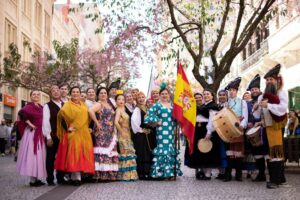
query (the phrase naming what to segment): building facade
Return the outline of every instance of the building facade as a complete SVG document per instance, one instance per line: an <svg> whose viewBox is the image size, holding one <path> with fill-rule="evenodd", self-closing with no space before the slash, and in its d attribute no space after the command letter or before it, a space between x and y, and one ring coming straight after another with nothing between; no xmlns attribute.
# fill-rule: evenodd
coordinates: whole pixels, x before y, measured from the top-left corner
<svg viewBox="0 0 300 200"><path fill-rule="evenodd" d="M290 109L300 109L300 50L300 1L284 1L278 8L278 14L271 19L268 23L261 23L245 48L237 57L232 65L231 73L226 76L221 87L225 87L227 83L238 76L242 76L242 80L240 88L240 94L246 91L246 89L249 83L256 74L260 74L262 77L274 66L279 63L282 65L281 73L284 80L284 90L289 91L290 105L289 104ZM265 86L265 81L262 80L261 87L263 90Z"/></svg>
<svg viewBox="0 0 300 200"><path fill-rule="evenodd" d="M0 0L0 51L2 56L0 62L1 68L3 64L3 57L8 56L8 45L14 42L18 47L22 62L32 62L32 54L37 51L41 52L54 53L52 42L53 40L57 40L62 43L69 42L71 38L79 37L80 32L79 23L72 19L67 22L64 20L64 16L62 12L54 7L55 0ZM30 100L30 90L23 88L13 88L5 85L1 85L0 96L0 120L5 119L12 122L16 120L18 111ZM49 96L42 92L41 99L41 104L45 103L49 100ZM31 51L23 44L26 43L31 46Z"/></svg>

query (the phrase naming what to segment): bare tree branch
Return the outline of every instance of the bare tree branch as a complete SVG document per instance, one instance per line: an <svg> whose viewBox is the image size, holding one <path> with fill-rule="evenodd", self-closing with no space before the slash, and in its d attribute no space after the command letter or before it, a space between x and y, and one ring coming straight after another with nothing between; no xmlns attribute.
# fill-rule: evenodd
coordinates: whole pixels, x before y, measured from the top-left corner
<svg viewBox="0 0 300 200"><path fill-rule="evenodd" d="M172 23L174 26L174 27L179 34L183 41L188 51L191 55L195 62L197 61L197 56L196 54L191 47L191 46L188 40L187 39L187 38L181 29L180 26L178 26L177 20L176 20L174 12L174 8L173 4L171 0L167 0L168 5L169 7L171 18ZM199 64L201 63L196 63Z"/></svg>
<svg viewBox="0 0 300 200"><path fill-rule="evenodd" d="M181 37L180 35L177 36L172 38L172 40L167 43L169 44L173 43L173 41ZM184 34L188 34L186 33L196 30L198 30L198 28L193 28L191 29L190 29L184 32Z"/></svg>
<svg viewBox="0 0 300 200"><path fill-rule="evenodd" d="M244 0L240 0L238 17L237 16L236 26L234 32L233 38L231 42L231 49L234 45L235 46L236 41L238 36L240 27L241 26L241 22L244 12L245 6L244 2L245 4Z"/></svg>

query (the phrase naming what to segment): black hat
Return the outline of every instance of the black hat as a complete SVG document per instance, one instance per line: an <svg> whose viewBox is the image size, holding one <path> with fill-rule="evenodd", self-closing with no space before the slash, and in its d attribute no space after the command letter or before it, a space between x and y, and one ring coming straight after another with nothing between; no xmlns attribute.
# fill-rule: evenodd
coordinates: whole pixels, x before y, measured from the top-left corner
<svg viewBox="0 0 300 200"><path fill-rule="evenodd" d="M119 89L121 81L121 78L118 78L117 80L111 83L108 89L109 90L111 90L113 88Z"/></svg>
<svg viewBox="0 0 300 200"><path fill-rule="evenodd" d="M252 89L253 88L260 88L260 76L258 73L251 81L247 89L248 91Z"/></svg>
<svg viewBox="0 0 300 200"><path fill-rule="evenodd" d="M281 66L282 65L278 64L277 65L267 72L265 76L264 77L265 79L269 77L273 77L273 78L277 79L281 68Z"/></svg>
<svg viewBox="0 0 300 200"><path fill-rule="evenodd" d="M226 86L225 90L228 90L232 88L238 90L239 86L240 86L241 78L242 77L238 77L232 81Z"/></svg>

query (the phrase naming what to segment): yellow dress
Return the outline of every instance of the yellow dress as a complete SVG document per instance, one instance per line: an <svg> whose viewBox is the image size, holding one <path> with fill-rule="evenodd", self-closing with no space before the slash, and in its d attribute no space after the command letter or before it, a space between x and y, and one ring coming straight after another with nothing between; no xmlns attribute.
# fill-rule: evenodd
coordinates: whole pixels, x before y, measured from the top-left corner
<svg viewBox="0 0 300 200"><path fill-rule="evenodd" d="M58 118L57 133L60 141L57 153L55 164L55 169L58 170L68 172L82 172L89 173L93 174L95 170L94 162L93 147L92 140L88 125L89 124L88 109L84 103L76 104L70 100L71 101L66 102L58 114ZM69 132L66 130L70 127L76 128L74 132ZM66 127L64 127L63 122L65 123Z"/></svg>
<svg viewBox="0 0 300 200"><path fill-rule="evenodd" d="M131 137L129 122L130 118L126 112L122 112L120 118L119 123L123 131L124 135L119 134L118 132L118 140L120 153L119 154L119 165L118 180L127 181L131 181L139 179L137 174L136 167L136 156L135 151Z"/></svg>

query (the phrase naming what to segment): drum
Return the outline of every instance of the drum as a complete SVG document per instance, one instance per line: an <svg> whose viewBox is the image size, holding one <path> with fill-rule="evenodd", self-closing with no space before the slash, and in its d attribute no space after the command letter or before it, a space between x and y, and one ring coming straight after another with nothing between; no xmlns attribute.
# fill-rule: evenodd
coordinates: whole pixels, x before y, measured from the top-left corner
<svg viewBox="0 0 300 200"><path fill-rule="evenodd" d="M252 145L253 146L258 147L256 146L261 146L262 144L261 140L260 135L261 126L256 126L258 127L254 127L250 129L246 132L246 135Z"/></svg>
<svg viewBox="0 0 300 200"><path fill-rule="evenodd" d="M213 124L217 133L223 141L228 143L232 141L235 138L239 137L243 135L243 133L238 127L240 126L240 122L238 118L234 112L229 108L224 107L223 109L216 114L213 118Z"/></svg>
<svg viewBox="0 0 300 200"><path fill-rule="evenodd" d="M206 139L202 138L204 139L200 139L198 142L198 147L199 151L203 153L207 153L211 151L213 144L211 141L212 140Z"/></svg>

